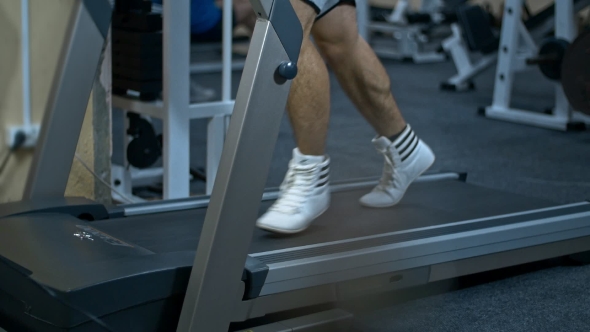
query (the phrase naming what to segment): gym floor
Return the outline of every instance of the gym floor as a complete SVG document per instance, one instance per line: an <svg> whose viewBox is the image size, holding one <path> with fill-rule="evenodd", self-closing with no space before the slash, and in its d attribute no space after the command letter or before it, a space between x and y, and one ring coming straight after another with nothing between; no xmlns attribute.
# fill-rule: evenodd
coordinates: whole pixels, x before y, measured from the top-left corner
<svg viewBox="0 0 590 332"><path fill-rule="evenodd" d="M406 118L416 131L433 149L438 157L432 170L468 172L468 182L501 190L552 200L559 203L577 202L590 198L590 173L586 164L590 155L590 132L559 132L486 119L476 114L478 107L489 105L492 99L494 70L489 70L476 79L477 91L464 93L444 92L438 90L439 83L453 74L454 68L451 62L418 65L389 61L383 61L392 79L392 89ZM542 269L532 268L532 272L524 274L512 273L489 282L450 292L411 290L410 300L398 301L360 309L356 313L359 330L367 332L402 331L590 331L590 267L551 265ZM350 103L332 75L332 113L328 143L328 152L332 159L332 180L342 180L381 175L382 159L373 148L370 141L375 134ZM552 106L553 85L535 70L519 75L515 87L513 105L520 108L542 111ZM281 129L267 186L277 186L281 182L294 145L288 121L285 116ZM203 167L205 154L205 121L194 121L191 125L191 163L193 167ZM220 87L219 75L203 75L195 78L204 86ZM120 113L115 113L114 134L120 133L122 124ZM203 184L195 182L191 189L196 193L203 192ZM234 79L236 87L240 76L236 73ZM115 156L122 151L115 150Z"/></svg>

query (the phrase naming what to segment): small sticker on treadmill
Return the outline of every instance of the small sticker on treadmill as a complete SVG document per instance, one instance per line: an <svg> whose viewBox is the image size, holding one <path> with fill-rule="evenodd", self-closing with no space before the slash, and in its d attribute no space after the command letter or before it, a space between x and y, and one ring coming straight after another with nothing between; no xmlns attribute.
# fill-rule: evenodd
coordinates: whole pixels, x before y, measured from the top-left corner
<svg viewBox="0 0 590 332"><path fill-rule="evenodd" d="M133 246L127 243L113 237L89 226L81 225L76 225L76 227L88 233L93 235L95 237L99 238L105 242L111 245L118 246L133 247Z"/></svg>

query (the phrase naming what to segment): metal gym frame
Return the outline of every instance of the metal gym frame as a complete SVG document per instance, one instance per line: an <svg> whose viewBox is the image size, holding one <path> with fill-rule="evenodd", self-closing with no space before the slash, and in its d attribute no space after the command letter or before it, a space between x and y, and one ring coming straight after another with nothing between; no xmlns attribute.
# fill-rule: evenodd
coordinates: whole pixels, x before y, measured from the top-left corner
<svg viewBox="0 0 590 332"><path fill-rule="evenodd" d="M526 66L525 59L519 55L519 45L522 34L522 14L523 0L507 0L504 10L503 21L492 105L485 108L484 115L489 118L530 125L550 129L565 131L575 122L590 123L590 118L572 110L560 82L555 82L555 104L551 114L510 108L515 73ZM577 37L574 0L555 0L555 37L564 39L571 42ZM525 39L526 44L534 45L534 40Z"/></svg>
<svg viewBox="0 0 590 332"><path fill-rule="evenodd" d="M227 128L227 121L232 112L234 105L231 94L232 84L232 60L231 45L232 17L232 0L224 0L223 7L230 10L223 10L222 74L221 101L190 103L189 91L191 66L190 53L190 0L163 1L163 101L143 102L133 97L113 96L113 107L162 120L163 130L163 167L141 170L130 167L125 160L124 165L113 165L111 184L120 192L131 198L133 180L163 178L163 199L184 198L189 196L190 174L190 119L208 119L206 157L206 171L208 179L206 186L206 194L210 194L219 164L223 143ZM124 142L123 151L125 151L128 143L126 125L123 132ZM113 192L113 198L123 200L117 194Z"/></svg>

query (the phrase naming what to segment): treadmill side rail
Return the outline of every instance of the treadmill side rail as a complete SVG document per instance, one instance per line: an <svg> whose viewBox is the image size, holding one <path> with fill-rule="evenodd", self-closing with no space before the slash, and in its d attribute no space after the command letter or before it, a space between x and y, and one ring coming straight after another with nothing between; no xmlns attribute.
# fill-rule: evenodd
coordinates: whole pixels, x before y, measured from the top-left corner
<svg viewBox="0 0 590 332"><path fill-rule="evenodd" d="M290 254L278 253L260 253L251 255L267 264L270 269L261 296L343 281L459 260L540 245L590 236L590 204L586 203L563 208L504 217L486 218L473 223L463 222L448 224L438 228L417 229L407 232L399 232L360 239L357 246L355 240L324 244L313 247L289 249ZM283 261L279 257L290 257Z"/></svg>

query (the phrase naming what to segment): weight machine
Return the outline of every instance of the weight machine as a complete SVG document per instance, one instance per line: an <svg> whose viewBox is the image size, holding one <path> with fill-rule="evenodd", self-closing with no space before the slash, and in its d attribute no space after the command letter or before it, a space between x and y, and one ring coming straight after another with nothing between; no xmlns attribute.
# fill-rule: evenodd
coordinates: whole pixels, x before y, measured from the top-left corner
<svg viewBox="0 0 590 332"><path fill-rule="evenodd" d="M497 50L499 39L491 28L490 24L489 17L483 8L479 6L466 6L457 10L457 14L458 22L451 25L452 33L451 37L444 40L442 44L443 49L451 56L458 73L440 84L442 90L461 91L471 90L475 88L472 79L480 73L494 65L497 59ZM525 27L519 27L519 31L522 35L523 40L532 40ZM533 49L531 49L529 44L525 44L521 52L532 56ZM477 61L472 61L470 53L475 51L479 52L481 56Z"/></svg>
<svg viewBox="0 0 590 332"><path fill-rule="evenodd" d="M547 41L539 48L539 55L531 58L523 58L519 53L519 47L522 43L523 30L522 17L523 0L508 0L505 5L503 21L495 80L493 103L481 111L483 115L489 118L552 129L563 130L584 128L586 123L590 123L590 117L579 112L587 112L587 109L579 109L573 110L571 106L561 81L567 81L571 89L576 90L586 82L569 83L569 81L578 79L561 77L561 68L568 60L567 52L574 54L568 47L577 35L574 0L561 0L555 2L555 38ZM545 76L554 81L555 89L555 104L551 112L544 113L511 108L511 100L515 74L527 66L538 64ZM524 42L532 48L535 42L531 39ZM574 90L570 94L576 94ZM585 64L580 62L580 66Z"/></svg>
<svg viewBox="0 0 590 332"><path fill-rule="evenodd" d="M453 91L465 91L475 89L473 78L497 63L499 42L500 36L490 21L490 14L482 7L477 5L463 6L457 9L457 22L451 24L452 35L443 41L442 45L444 50L449 54L458 72L440 85L442 90ZM555 23L555 5L551 6L519 23L518 28L523 40L530 40L539 41L553 30ZM517 50L519 61L522 63L522 59L535 56L537 52L537 47L530 48L522 42ZM574 0L574 8L577 13L588 5L590 1L582 0ZM529 67L518 65L515 70L520 71L529 69ZM471 54L479 53L475 60Z"/></svg>

